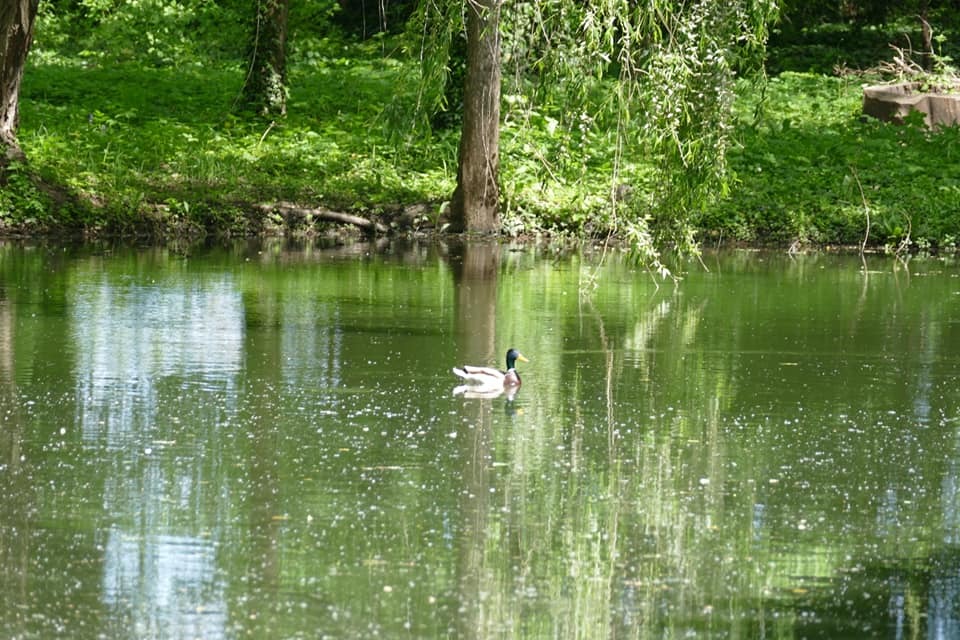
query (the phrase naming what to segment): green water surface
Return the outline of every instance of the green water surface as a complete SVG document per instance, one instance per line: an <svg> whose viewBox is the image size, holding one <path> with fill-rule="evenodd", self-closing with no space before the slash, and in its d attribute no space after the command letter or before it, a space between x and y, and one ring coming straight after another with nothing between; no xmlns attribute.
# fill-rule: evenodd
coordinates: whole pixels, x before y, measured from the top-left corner
<svg viewBox="0 0 960 640"><path fill-rule="evenodd" d="M678 283L660 283L612 253L599 259L523 246L358 245L336 249L268 243L193 250L0 246L0 638L957 638L960 631L960 268L951 260L800 256L742 252L708 256ZM511 345L526 354L519 393L491 398L456 396L452 365L500 364Z"/></svg>

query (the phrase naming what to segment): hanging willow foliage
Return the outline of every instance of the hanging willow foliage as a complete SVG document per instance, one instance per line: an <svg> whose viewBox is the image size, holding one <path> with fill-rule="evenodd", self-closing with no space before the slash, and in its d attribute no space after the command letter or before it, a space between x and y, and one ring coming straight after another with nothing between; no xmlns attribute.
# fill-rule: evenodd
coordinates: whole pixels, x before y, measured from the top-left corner
<svg viewBox="0 0 960 640"><path fill-rule="evenodd" d="M451 83L452 53L463 47L456 46L457 41L465 38L464 4L459 0L422 0L407 25L408 40L412 43L410 50L419 63L420 76L412 112L415 120L414 131L429 128L432 117L448 108L447 99ZM389 114L402 130L408 128L401 122L407 105L392 105L401 115L396 112Z"/></svg>
<svg viewBox="0 0 960 640"><path fill-rule="evenodd" d="M647 144L657 160L657 188L651 196L651 221L658 243L673 242L681 251L696 251L690 214L708 206L715 197L728 194L729 186L726 159L732 133L732 104L734 97L734 80L738 70L759 64L765 45L768 25L775 15L774 2L737 0L683 3L682 10L671 13L659 12L660 20L654 24L656 38L643 65L636 68L640 111L644 118L640 139Z"/></svg>
<svg viewBox="0 0 960 640"><path fill-rule="evenodd" d="M568 0L516 0L504 2L501 21L505 93L517 97L505 108L531 108L538 104L562 105L560 127L573 128L586 119L615 131L616 151L609 183L610 230L631 241L639 259L660 269L660 250L669 245L684 253L696 253L693 225L694 214L730 190L725 156L731 141L732 105L736 73L761 68L769 26L778 14L777 0L606 0L579 2ZM462 31L463 0L424 0L419 15L421 65L420 108L443 108L444 85L448 78L450 44ZM632 190L633 197L622 198L633 176L623 175L624 158L646 157L656 174Z"/></svg>

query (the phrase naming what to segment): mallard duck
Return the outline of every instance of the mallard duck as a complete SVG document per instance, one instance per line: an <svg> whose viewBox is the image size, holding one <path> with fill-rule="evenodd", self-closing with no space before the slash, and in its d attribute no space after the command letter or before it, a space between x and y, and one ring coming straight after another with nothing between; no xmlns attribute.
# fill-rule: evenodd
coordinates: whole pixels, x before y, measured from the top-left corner
<svg viewBox="0 0 960 640"><path fill-rule="evenodd" d="M467 382L469 387L475 391L485 390L494 391L520 386L521 380L515 368L516 361L527 362L530 361L515 349L511 348L506 352L506 371L501 371L495 368L466 365L460 368L454 367L453 372Z"/></svg>

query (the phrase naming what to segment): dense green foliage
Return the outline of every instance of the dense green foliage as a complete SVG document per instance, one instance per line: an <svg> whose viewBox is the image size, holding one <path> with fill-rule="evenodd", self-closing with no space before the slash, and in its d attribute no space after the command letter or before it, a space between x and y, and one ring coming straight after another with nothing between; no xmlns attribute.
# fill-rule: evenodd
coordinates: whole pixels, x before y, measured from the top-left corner
<svg viewBox="0 0 960 640"><path fill-rule="evenodd" d="M555 163L582 154L588 129L601 132L608 138L600 152L608 159L603 168L590 170L590 185L578 180L579 192L599 200L599 210L589 214L596 229L616 233L634 248L636 256L651 267L662 268L660 249L670 244L683 252L696 252L691 214L716 199L727 188L726 151L729 144L735 70L760 66L769 24L777 14L774 1L684 2L653 0L639 6L634 2L572 3L561 0L512 3L500 29L504 51L508 117L523 121L545 115L555 131L573 134L555 136L549 153L539 154L553 183L567 176ZM459 1L447 0L429 4L414 24L422 24L420 92L428 109L450 109L444 85L448 81Z"/></svg>
<svg viewBox="0 0 960 640"><path fill-rule="evenodd" d="M852 17L850 23L817 24L813 5L805 5L807 13L785 22L772 39L768 68L772 75L767 84L741 83L737 105L739 145L731 152L731 166L736 174L734 196L704 215L699 222L710 238L785 244L793 242L840 245L867 243L896 250L937 248L954 249L960 236L960 172L956 167L960 133L956 128L933 132L923 127L922 118L911 119L906 126L889 125L861 115L863 85L892 79L879 73L896 55L895 46L910 51L920 40L920 26L910 6L876 1L872 10L888 18L883 24L857 24L870 16L866 8ZM952 68L959 47L957 14L946 2L928 16L934 26L937 67L941 70Z"/></svg>
<svg viewBox="0 0 960 640"><path fill-rule="evenodd" d="M925 247L933 244L953 247L958 240L960 208L960 136L956 130L932 133L923 126L922 119L901 127L861 117L860 78L828 78L818 75L787 72L771 80L765 94L764 117L753 120L759 94L747 85L742 88L746 96L740 103L740 146L731 156L731 164L737 175L735 195L704 216L700 222L716 238L787 243L797 240L817 244L858 244L864 239L867 214L871 215L870 243L895 246L906 239Z"/></svg>
<svg viewBox="0 0 960 640"><path fill-rule="evenodd" d="M250 204L286 200L375 216L408 204L427 203L415 227L434 226L455 185L457 152L456 92L422 94L421 55L408 36L428 23L410 18L407 34L382 34L362 41L336 24L357 24L330 0L293 3L291 18L288 116L270 121L242 111L239 102L250 23L246 0L76 0L62 4L44 3L23 91L20 139L33 171L48 182L67 186L78 198L52 215L49 194L25 177L13 179L0 195L0 222L10 230L72 226L86 230L156 232L205 229L219 233L245 233L284 223L251 209ZM729 149L728 162L674 174L682 182L703 169L719 179L696 181L717 196L705 210L691 205L661 172L670 147L651 147L642 127L675 112L650 108L651 84L635 83L620 103L608 90L611 79L630 70L628 57L610 61L584 54L569 64L598 64L604 73L559 80L561 53L575 42L540 42L533 35L549 21L579 22L583 15L511 13L506 23L504 113L501 141L502 220L505 233L594 235L643 233L623 221L661 218L668 224L687 215L706 241L861 243L871 216L870 243L896 245L903 240L948 247L960 236L960 178L951 159L960 143L956 130L931 133L916 126L898 127L860 118L861 76L832 76L835 64L865 67L891 57L883 42L902 42L917 27L908 17L879 27L821 23L808 15L804 24L788 14L774 37L769 80L738 79L733 119L721 128L704 128L691 139ZM402 137L390 126L410 115L418 97L446 115ZM683 101L689 106L676 130L718 122L723 104ZM954 32L947 13L934 15L942 56L949 58ZM453 55L427 72L457 76L456 46ZM736 57L724 56L715 68L751 75ZM659 75L672 73L667 61L703 73L682 60L665 57L654 68Z"/></svg>

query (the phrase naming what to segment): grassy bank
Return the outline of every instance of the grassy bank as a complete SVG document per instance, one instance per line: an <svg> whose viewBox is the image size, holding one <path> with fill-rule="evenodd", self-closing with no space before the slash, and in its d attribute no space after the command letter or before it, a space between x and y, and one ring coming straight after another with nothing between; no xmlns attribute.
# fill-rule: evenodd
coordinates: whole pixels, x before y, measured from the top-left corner
<svg viewBox="0 0 960 640"><path fill-rule="evenodd" d="M898 127L861 116L862 78L853 76L843 78L787 72L771 79L763 92L745 85L740 102L740 145L730 156L737 183L734 195L703 216L702 225L708 237L757 242L833 244L858 244L866 238L870 244L896 246L907 240L917 247L954 248L960 236L960 136L956 129L934 133L923 127L922 121Z"/></svg>
<svg viewBox="0 0 960 640"><path fill-rule="evenodd" d="M193 226L228 233L248 233L248 204L281 200L318 203L340 210L371 211L384 205L437 199L453 188L450 167L454 144L436 145L406 155L389 140L379 118L401 71L389 60L372 54L366 59L351 58L349 65L328 55L294 66L288 117L272 121L236 111L236 102L243 78L239 64L149 67L136 60L105 63L43 55L30 66L25 83L20 138L33 168L49 181L63 185L97 207L71 211L69 223L112 230ZM14 223L27 210L38 223L53 223L40 204L26 199L2 211L7 222Z"/></svg>
<svg viewBox="0 0 960 640"><path fill-rule="evenodd" d="M147 61L133 52L110 60L46 43L41 36L24 81L20 137L32 168L47 181L68 187L77 202L53 216L47 196L25 179L15 180L0 196L0 227L6 230L78 229L106 233L311 233L318 229L308 215L291 222L253 205L285 200L378 218L420 203L416 215L405 220L414 228L432 228L455 183L457 128L407 140L392 138L383 117L412 86L410 65L386 54L386 40L349 45L335 40L314 41L293 51L288 116L273 122L238 112L236 102L243 78L242 64L234 58ZM738 119L730 161L735 186L729 197L699 217L703 242L860 244L870 218L870 244L896 246L907 238L917 246L953 247L960 238L960 137L955 129L934 134L916 125L897 127L860 117L861 77L784 71L766 83L742 82L739 88ZM522 118L508 110L503 123L501 157L505 232L512 234L604 232L614 154L613 133L590 121L578 132L557 131L555 116L526 110ZM634 157L623 168L642 192L646 158ZM577 136L578 154L557 155L562 136Z"/></svg>

